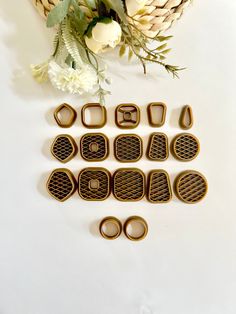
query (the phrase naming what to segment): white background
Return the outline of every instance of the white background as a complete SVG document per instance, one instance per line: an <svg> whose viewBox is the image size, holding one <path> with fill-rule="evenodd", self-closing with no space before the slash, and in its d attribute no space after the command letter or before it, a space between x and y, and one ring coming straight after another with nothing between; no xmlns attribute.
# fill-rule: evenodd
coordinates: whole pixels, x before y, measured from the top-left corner
<svg viewBox="0 0 236 314"><path fill-rule="evenodd" d="M64 131L55 124L52 114L55 107L62 102L68 102L79 111L84 103L93 99L83 99L62 94L52 89L50 85L40 86L31 79L29 64L42 62L51 51L52 32L48 30L29 1L0 0L0 88L1 92L0 201L0 314L103 314L232 314L236 312L236 278L235 177L235 130L236 106L235 102L236 74L235 60L236 50L235 32L236 28L236 2L218 0L196 1L170 32L175 38L169 43L173 48L169 62L187 67L179 79L174 80L157 66L149 67L149 75L145 78L140 67L134 62L130 65L114 57L109 70L113 79L112 94L107 101L109 123L102 131L112 139L121 132L114 124L114 107L121 102L133 102L139 105L142 111L141 125L134 131L143 137L146 146L148 135L155 130L148 126L145 110L150 101L165 101L168 107L166 125L159 130L167 133L170 139L179 132L178 121L181 106L188 103L193 107L195 123L191 130L201 141L201 152L197 159L190 163L179 163L171 157L164 163L153 163L144 158L135 165L147 173L149 169L164 168L169 172L172 180L178 172L187 169L196 169L203 173L209 181L208 197L197 205L185 205L175 198L168 205L153 205L145 201L125 204L117 201L112 197L102 203L82 201L76 193L70 200L61 204L50 198L45 191L45 182L51 170L62 165L50 156L49 149L54 136ZM99 236L97 226L100 219L107 215L114 215L123 221L132 214L142 215L148 222L150 232L143 242L133 243L123 236L115 241L106 241ZM77 175L80 170L89 165L78 156L66 165ZM68 132L79 142L80 135L89 131L78 121ZM100 164L112 171L124 165L117 163L111 154L107 161Z"/></svg>

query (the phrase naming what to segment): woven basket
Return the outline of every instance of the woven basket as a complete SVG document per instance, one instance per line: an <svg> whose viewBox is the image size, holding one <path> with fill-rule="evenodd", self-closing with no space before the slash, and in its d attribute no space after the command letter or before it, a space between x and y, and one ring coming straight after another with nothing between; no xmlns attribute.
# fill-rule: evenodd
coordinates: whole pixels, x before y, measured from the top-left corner
<svg viewBox="0 0 236 314"><path fill-rule="evenodd" d="M148 36L153 37L157 35L158 33L163 32L170 28L174 21L180 18L184 10L185 10L192 0L149 0L146 5L145 15L140 16L136 16L136 19L145 18L148 22L147 24L143 25L140 24L139 28ZM32 0L35 6L42 17L46 18L51 9L61 0Z"/></svg>

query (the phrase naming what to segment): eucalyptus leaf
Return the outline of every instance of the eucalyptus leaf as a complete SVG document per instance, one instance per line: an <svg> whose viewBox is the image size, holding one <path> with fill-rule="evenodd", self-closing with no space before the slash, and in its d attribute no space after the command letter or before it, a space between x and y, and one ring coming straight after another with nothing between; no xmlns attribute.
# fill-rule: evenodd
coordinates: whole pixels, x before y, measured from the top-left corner
<svg viewBox="0 0 236 314"><path fill-rule="evenodd" d="M47 27L52 27L58 24L63 21L67 14L71 3L71 0L62 0L64 1L60 1L49 13L47 19Z"/></svg>

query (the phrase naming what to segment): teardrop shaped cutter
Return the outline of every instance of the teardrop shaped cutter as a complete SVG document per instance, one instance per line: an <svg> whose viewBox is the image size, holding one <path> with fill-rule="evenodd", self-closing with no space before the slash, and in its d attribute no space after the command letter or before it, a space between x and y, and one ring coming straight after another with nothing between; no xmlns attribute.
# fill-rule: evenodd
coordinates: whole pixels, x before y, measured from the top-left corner
<svg viewBox="0 0 236 314"><path fill-rule="evenodd" d="M148 159L154 161L165 161L168 157L169 155L168 138L166 134L159 132L155 132L150 135L149 141L146 154Z"/></svg>
<svg viewBox="0 0 236 314"><path fill-rule="evenodd" d="M51 174L47 182L46 186L49 193L49 194L57 200L61 202L65 201L66 200L72 195L73 195L76 189L77 185L76 180L74 176L70 170L63 168L58 168L60 169L55 169Z"/></svg>
<svg viewBox="0 0 236 314"><path fill-rule="evenodd" d="M182 129L186 130L190 129L193 125L193 114L192 109L189 105L185 105L182 110L180 115L179 124Z"/></svg>
<svg viewBox="0 0 236 314"><path fill-rule="evenodd" d="M168 173L165 170L161 169L155 169L150 172L148 176L148 188L147 197L148 201L152 202L153 203L166 203L170 201L172 197L172 193L170 181Z"/></svg>
<svg viewBox="0 0 236 314"><path fill-rule="evenodd" d="M182 201L189 204L193 204L198 202L203 199L206 195L207 194L208 186L206 178L199 172L192 170L187 170L182 172L176 177L176 178L174 182L174 190L177 197Z"/></svg>

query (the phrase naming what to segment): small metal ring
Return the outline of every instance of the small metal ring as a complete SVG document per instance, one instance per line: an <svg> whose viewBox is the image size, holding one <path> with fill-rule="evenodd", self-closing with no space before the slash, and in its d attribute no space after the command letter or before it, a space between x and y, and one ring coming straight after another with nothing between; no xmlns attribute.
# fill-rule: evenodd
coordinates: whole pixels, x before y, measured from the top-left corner
<svg viewBox="0 0 236 314"><path fill-rule="evenodd" d="M138 216L131 216L125 221L124 226L124 232L127 238L133 241L137 241L141 240L145 238L148 232L148 225L147 223L142 217ZM135 222L133 221L140 223L143 227L144 228L144 232L139 236L135 237L128 233L128 225L129 227L130 223Z"/></svg>
<svg viewBox="0 0 236 314"><path fill-rule="evenodd" d="M122 225L120 221L120 220L115 217L111 216L107 216L109 217L106 217L100 222L99 227L99 231L103 238L110 240L113 240L119 237L122 231ZM108 234L104 232L103 227L109 223L110 223L116 226L117 228L117 232L115 234L111 235Z"/></svg>

